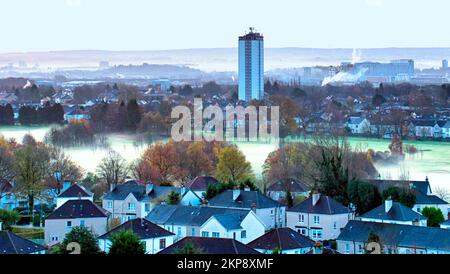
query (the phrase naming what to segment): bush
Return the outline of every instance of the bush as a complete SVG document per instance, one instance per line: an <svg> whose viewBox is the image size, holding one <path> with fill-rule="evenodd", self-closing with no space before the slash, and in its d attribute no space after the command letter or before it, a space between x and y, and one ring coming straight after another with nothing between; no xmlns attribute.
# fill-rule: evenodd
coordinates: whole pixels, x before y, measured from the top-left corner
<svg viewBox="0 0 450 274"><path fill-rule="evenodd" d="M79 244L81 248L81 254L97 254L102 253L98 246L96 237L90 230L85 227L75 227L68 233L67 233L64 239L59 246L52 251L52 253L57 254L70 254L72 250L67 250L67 244L74 242Z"/></svg>
<svg viewBox="0 0 450 274"><path fill-rule="evenodd" d="M440 209L431 207L426 207L422 209L422 215L427 218L427 226L432 227L440 227L440 224L445 221L445 219Z"/></svg>
<svg viewBox="0 0 450 274"><path fill-rule="evenodd" d="M20 218L20 214L15 211L13 211L2 209L0 209L0 220L2 221L3 225L3 229L7 230L11 230L11 226L17 223L17 222Z"/></svg>
<svg viewBox="0 0 450 274"><path fill-rule="evenodd" d="M145 243L140 241L139 237L134 233L130 230L122 230L115 233L111 236L111 246L108 254L131 255L145 254L146 250L145 249Z"/></svg>

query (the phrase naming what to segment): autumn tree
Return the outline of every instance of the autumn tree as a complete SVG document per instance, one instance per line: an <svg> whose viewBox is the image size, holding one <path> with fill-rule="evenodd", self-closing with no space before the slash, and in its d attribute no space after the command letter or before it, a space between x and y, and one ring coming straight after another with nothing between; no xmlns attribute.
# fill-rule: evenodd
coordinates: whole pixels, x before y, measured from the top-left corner
<svg viewBox="0 0 450 274"><path fill-rule="evenodd" d="M113 150L110 150L105 158L103 158L97 168L97 175L101 178L105 179L107 184L110 188L111 184L121 182L127 176L128 172L128 167L124 158L118 153Z"/></svg>
<svg viewBox="0 0 450 274"><path fill-rule="evenodd" d="M219 152L219 159L216 170L216 177L219 181L223 182L227 182L230 180L235 183L244 181L248 179L254 180L254 175L251 166L250 162L247 161L244 154L237 147L233 146L222 148Z"/></svg>

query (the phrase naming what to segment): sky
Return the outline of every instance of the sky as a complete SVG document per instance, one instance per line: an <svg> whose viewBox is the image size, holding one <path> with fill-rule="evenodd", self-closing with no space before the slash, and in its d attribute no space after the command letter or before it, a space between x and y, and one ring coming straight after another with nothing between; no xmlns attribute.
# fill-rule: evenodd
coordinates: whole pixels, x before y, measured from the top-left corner
<svg viewBox="0 0 450 274"><path fill-rule="evenodd" d="M358 48L409 47L450 47L449 23L450 1L446 0L290 0L38 0L23 0L5 1L1 0L0 5L0 53L15 52L68 50L163 50L172 49L237 47L237 37L243 34L251 25L264 34L266 47Z"/></svg>

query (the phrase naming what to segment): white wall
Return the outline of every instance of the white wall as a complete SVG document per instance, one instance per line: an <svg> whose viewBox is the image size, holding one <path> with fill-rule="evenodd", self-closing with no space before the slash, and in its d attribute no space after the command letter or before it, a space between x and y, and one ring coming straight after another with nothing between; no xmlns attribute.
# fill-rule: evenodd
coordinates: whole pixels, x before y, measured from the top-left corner
<svg viewBox="0 0 450 274"><path fill-rule="evenodd" d="M146 254L155 254L162 250L161 246L160 245L160 240L165 238L166 242L166 248L174 243L174 235L169 235L171 236L160 237L147 239L143 239L140 241L145 243ZM108 253L111 245L111 241L108 239L99 239L99 245L100 249L106 253Z"/></svg>
<svg viewBox="0 0 450 274"><path fill-rule="evenodd" d="M96 236L100 236L107 232L107 217L97 217L95 218L86 218L64 219L49 219L45 220L45 242L47 243L52 242L52 237L57 237L56 243L62 241L67 233L70 232L72 227L80 226L80 221L84 219L85 227L89 228ZM68 220L72 222L71 228L67 228L67 224Z"/></svg>

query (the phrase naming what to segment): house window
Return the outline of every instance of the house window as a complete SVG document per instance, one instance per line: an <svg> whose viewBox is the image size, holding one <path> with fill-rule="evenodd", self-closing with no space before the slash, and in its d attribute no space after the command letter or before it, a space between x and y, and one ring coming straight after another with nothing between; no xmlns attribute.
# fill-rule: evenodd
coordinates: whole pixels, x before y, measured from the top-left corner
<svg viewBox="0 0 450 274"><path fill-rule="evenodd" d="M135 209L135 203L128 203L128 210L130 210L134 211Z"/></svg>
<svg viewBox="0 0 450 274"><path fill-rule="evenodd" d="M178 227L177 231L177 235L180 236L181 236L182 232L181 227Z"/></svg>
<svg viewBox="0 0 450 274"><path fill-rule="evenodd" d="M296 230L302 235L306 236L306 229L304 228L300 228Z"/></svg>
<svg viewBox="0 0 450 274"><path fill-rule="evenodd" d="M58 241L58 236L52 236L51 239L53 241Z"/></svg>
<svg viewBox="0 0 450 274"><path fill-rule="evenodd" d="M80 220L80 227L84 227L85 225L85 220Z"/></svg>
<svg viewBox="0 0 450 274"><path fill-rule="evenodd" d="M202 231L202 237L209 237L209 232L205 231Z"/></svg>
<svg viewBox="0 0 450 274"><path fill-rule="evenodd" d="M112 201L108 201L107 206L107 207L111 209L113 206L113 202Z"/></svg>
<svg viewBox="0 0 450 274"><path fill-rule="evenodd" d="M304 223L304 216L305 215L301 214L299 216L299 221L300 223Z"/></svg>
<svg viewBox="0 0 450 274"><path fill-rule="evenodd" d="M66 225L68 227L66 228L71 228L72 226L72 222L71 221L67 221Z"/></svg>
<svg viewBox="0 0 450 274"><path fill-rule="evenodd" d="M159 243L160 249L162 249L166 248L166 239L160 239Z"/></svg>
<svg viewBox="0 0 450 274"><path fill-rule="evenodd" d="M245 239L246 237L246 230L242 230L244 231L241 231L241 239Z"/></svg>
<svg viewBox="0 0 450 274"><path fill-rule="evenodd" d="M420 214L421 210L420 206L417 206L417 212L419 212Z"/></svg>
<svg viewBox="0 0 450 274"><path fill-rule="evenodd" d="M312 233L312 238L318 240L322 239L322 230L320 229L314 229L310 232Z"/></svg>
<svg viewBox="0 0 450 274"><path fill-rule="evenodd" d="M320 217L318 216L314 216L313 219L314 224L319 224L320 222Z"/></svg>
<svg viewBox="0 0 450 274"><path fill-rule="evenodd" d="M346 244L345 247L345 252L346 254L350 254L350 244Z"/></svg>
<svg viewBox="0 0 450 274"><path fill-rule="evenodd" d="M333 229L336 230L337 228L337 222L334 222L333 225Z"/></svg>
<svg viewBox="0 0 450 274"><path fill-rule="evenodd" d="M218 232L212 232L212 237L215 238L219 238L220 237L220 233Z"/></svg>
<svg viewBox="0 0 450 274"><path fill-rule="evenodd" d="M145 203L145 211L148 212L150 211L150 204L149 203Z"/></svg>

